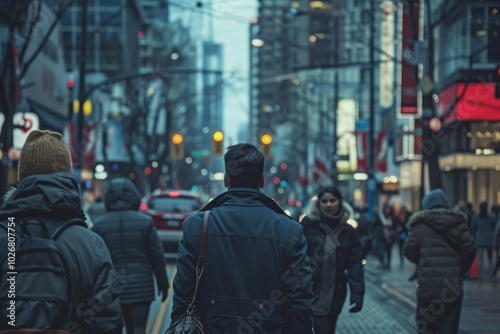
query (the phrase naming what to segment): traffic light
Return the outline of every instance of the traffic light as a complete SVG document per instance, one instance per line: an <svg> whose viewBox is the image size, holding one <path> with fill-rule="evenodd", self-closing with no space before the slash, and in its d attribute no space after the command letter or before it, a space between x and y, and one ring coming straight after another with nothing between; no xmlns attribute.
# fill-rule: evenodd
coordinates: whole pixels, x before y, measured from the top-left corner
<svg viewBox="0 0 500 334"><path fill-rule="evenodd" d="M184 142L182 134L178 133L174 133L171 138L170 155L173 160L182 160L184 157Z"/></svg>
<svg viewBox="0 0 500 334"><path fill-rule="evenodd" d="M224 135L222 131L218 130L214 132L212 136L212 151L213 155L219 156L223 154L223 143Z"/></svg>
<svg viewBox="0 0 500 334"><path fill-rule="evenodd" d="M69 90L73 90L75 86L75 81L73 79L69 79L67 83L67 86Z"/></svg>
<svg viewBox="0 0 500 334"><path fill-rule="evenodd" d="M269 159L272 158L271 146L272 144L273 138L271 134L267 133L263 133L261 136L260 141L261 139L261 149L264 155L265 159Z"/></svg>

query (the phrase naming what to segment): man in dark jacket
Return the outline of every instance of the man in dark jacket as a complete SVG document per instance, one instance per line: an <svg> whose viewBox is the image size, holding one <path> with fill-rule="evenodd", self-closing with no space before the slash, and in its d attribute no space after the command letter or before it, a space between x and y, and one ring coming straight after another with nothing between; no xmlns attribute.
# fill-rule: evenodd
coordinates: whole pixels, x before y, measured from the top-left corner
<svg viewBox="0 0 500 334"><path fill-rule="evenodd" d="M29 134L20 156L18 172L19 185L6 198L0 210L0 221L13 220L16 228L31 229L24 222L35 220L45 225L49 231L53 231L66 222L81 219L82 225L68 226L56 240L69 268L70 294L74 304L70 320L59 328L53 328L47 321L47 312L26 308L24 312L18 307L26 300L13 300L3 272L0 284L0 330L13 328L7 324L6 303L14 301L17 307L15 318L17 328L28 327L46 329L65 329L73 333L121 333L123 325L118 292L123 288L125 277L116 274L107 248L101 237L84 227L83 221L85 217L81 208L78 182L72 173L70 154L59 133L35 130ZM21 292L26 295L33 295L32 304L47 292L48 287L41 285L39 276L36 281L17 287L16 296ZM0 227L0 254L5 255L7 248L7 231ZM17 283L21 284L22 278L18 277ZM9 238L13 235L9 229Z"/></svg>
<svg viewBox="0 0 500 334"><path fill-rule="evenodd" d="M255 146L248 144L239 144L229 147L224 157L226 171L224 181L228 191L216 197L198 213L186 219L183 224L183 235L179 245L177 261L177 274L174 280L174 302L172 314L172 322L184 314L193 296L195 285L195 269L198 255L203 215L203 211L210 210L205 268L200 283L196 307L203 314L204 322L211 333L264 333L311 334L313 328L311 307L313 299L311 287L311 271L306 242L301 225L288 217L276 203L258 190L263 187L264 156Z"/></svg>
<svg viewBox="0 0 500 334"><path fill-rule="evenodd" d="M475 256L473 238L467 225L467 216L461 212L449 209L447 198L441 189L436 189L427 194L422 201L423 210L411 217L409 224L410 230L403 249L405 255L410 261L418 264L417 312L416 317L419 333L458 333L460 315L463 297L463 283L464 275L469 269Z"/></svg>
<svg viewBox="0 0 500 334"><path fill-rule="evenodd" d="M162 293L162 301L166 300L168 294L169 284L166 273L163 249L153 222L150 217L139 211L140 201L140 194L130 179L120 178L111 181L105 196L106 213L95 221L92 230L101 236L109 248L116 270L124 273L130 278L125 289L120 294L122 308L127 334L140 334L145 332L151 302L155 299L153 276L154 272L158 286L158 291Z"/></svg>

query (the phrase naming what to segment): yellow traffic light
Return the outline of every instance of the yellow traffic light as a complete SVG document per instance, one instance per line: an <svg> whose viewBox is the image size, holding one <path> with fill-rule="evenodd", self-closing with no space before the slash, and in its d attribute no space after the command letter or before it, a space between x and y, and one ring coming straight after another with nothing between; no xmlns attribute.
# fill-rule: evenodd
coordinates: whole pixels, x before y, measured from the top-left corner
<svg viewBox="0 0 500 334"><path fill-rule="evenodd" d="M178 133L174 133L171 138L170 153L172 159L175 160L182 160L184 157L184 142L182 134Z"/></svg>
<svg viewBox="0 0 500 334"><path fill-rule="evenodd" d="M219 156L223 154L223 143L224 135L222 131L218 130L212 134L212 151L213 155Z"/></svg>
<svg viewBox="0 0 500 334"><path fill-rule="evenodd" d="M263 134L262 133L261 139L261 143L264 145L269 145L271 144L273 140L272 135L271 135L267 133Z"/></svg>
<svg viewBox="0 0 500 334"><path fill-rule="evenodd" d="M218 130L213 133L213 140L217 142L219 142L223 141L224 137L224 135L222 131Z"/></svg>
<svg viewBox="0 0 500 334"><path fill-rule="evenodd" d="M271 146L273 139L272 135L268 133L265 133L261 135L261 148L265 159L269 159L272 158Z"/></svg>

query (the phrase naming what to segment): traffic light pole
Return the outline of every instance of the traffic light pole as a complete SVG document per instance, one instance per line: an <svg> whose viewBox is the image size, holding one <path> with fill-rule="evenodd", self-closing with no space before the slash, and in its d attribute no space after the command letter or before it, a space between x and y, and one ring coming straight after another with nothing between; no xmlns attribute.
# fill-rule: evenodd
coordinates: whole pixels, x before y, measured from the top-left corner
<svg viewBox="0 0 500 334"><path fill-rule="evenodd" d="M374 95L375 85L375 79L374 40L374 35L375 7L374 0L370 0L370 30L369 51L370 73L369 111L369 151L368 160L369 166L368 193L368 211L370 219L374 219L374 207L376 203L376 190L375 167L375 99Z"/></svg>
<svg viewBox="0 0 500 334"><path fill-rule="evenodd" d="M77 134L76 132L77 140L77 152L78 166L80 170L79 178L81 178L81 170L84 164L84 145L85 147L84 138L84 119L83 106L86 99L85 95L85 83L86 61L86 52L87 18L87 0L81 0L81 31L80 58L79 81L78 90L79 106L79 111L77 117Z"/></svg>

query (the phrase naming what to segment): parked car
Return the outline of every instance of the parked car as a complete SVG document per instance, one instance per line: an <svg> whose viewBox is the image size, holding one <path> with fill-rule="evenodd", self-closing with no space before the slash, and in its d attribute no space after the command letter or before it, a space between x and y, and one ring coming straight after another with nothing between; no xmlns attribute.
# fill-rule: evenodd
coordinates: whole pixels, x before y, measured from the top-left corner
<svg viewBox="0 0 500 334"><path fill-rule="evenodd" d="M152 217L160 239L162 242L166 253L175 253L178 249L178 244L182 235L182 223L185 218L196 212L203 207L203 202L200 196L196 193L190 191L178 190L169 190L154 193L142 202L141 206L141 210Z"/></svg>

